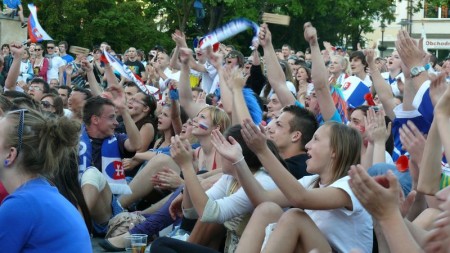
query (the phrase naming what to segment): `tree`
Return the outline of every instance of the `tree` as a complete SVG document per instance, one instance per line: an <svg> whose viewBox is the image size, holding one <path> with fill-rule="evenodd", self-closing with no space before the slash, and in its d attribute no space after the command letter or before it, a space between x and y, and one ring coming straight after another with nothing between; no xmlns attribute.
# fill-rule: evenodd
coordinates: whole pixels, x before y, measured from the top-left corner
<svg viewBox="0 0 450 253"><path fill-rule="evenodd" d="M167 48L171 48L174 44L170 39L170 35L159 31L153 17L145 14L150 4L140 1L132 1L98 0L94 1L84 0L61 0L57 1L49 0L34 1L38 9L38 15L40 22L43 27L55 41L67 40L70 45L74 45L91 48L105 41L109 43L115 51L119 53L132 46L146 50L146 51L156 45L161 45ZM32 0L25 0L22 4L25 6ZM29 10L25 7L27 16Z"/></svg>
<svg viewBox="0 0 450 253"><path fill-rule="evenodd" d="M347 46L352 45L355 49L358 42L363 42L362 34L372 31L371 23L377 19L388 23L394 20L391 7L395 4L395 0L312 0L201 0L204 7L205 16L203 25L196 20L193 5L196 0L98 0L94 1L84 0L34 0L39 10L38 15L43 28L56 40L66 40L73 45L91 47L103 41L109 42L116 51L120 52L131 46L147 50L158 44L170 49L174 46L169 35L176 29L184 31L189 38L205 35L233 18L244 17L257 22L261 22L260 17L263 12L282 14L291 16L291 23L289 27L274 25L270 26L274 36L274 46L279 47L286 42L296 49L305 49L307 45L303 38L303 24L308 21L312 22L319 32L319 40ZM247 32L230 39L224 43L235 45L246 54L250 52L248 48L252 34ZM421 1L414 1L415 5L410 6L411 13L417 11L420 6ZM32 0L22 0L24 6ZM442 0L430 0L430 2L442 2Z"/></svg>

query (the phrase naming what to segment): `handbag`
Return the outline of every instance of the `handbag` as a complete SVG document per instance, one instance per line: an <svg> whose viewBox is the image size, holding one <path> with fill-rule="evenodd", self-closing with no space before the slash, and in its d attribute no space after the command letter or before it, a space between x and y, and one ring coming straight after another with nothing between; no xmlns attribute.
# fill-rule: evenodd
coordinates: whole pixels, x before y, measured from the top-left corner
<svg viewBox="0 0 450 253"><path fill-rule="evenodd" d="M117 215L108 221L108 229L105 238L109 238L118 236L123 234L127 232L135 226L135 225L145 221L146 219L143 215L137 212L122 212Z"/></svg>

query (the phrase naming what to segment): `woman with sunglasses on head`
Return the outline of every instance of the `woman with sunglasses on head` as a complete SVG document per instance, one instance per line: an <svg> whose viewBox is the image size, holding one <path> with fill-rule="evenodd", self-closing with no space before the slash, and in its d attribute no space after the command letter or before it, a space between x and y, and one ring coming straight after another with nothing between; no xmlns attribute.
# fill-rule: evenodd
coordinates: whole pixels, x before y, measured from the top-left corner
<svg viewBox="0 0 450 253"><path fill-rule="evenodd" d="M44 51L43 50L43 46L40 44L36 44L35 49L35 58L33 66L33 72L35 77L42 77L46 82L47 80L47 73L49 66L49 60L43 56Z"/></svg>
<svg viewBox="0 0 450 253"><path fill-rule="evenodd" d="M49 94L45 94L41 99L41 102L40 102L42 110L53 114L60 117L64 116L64 112L63 103L62 99L57 95L51 93L47 93Z"/></svg>
<svg viewBox="0 0 450 253"><path fill-rule="evenodd" d="M65 117L57 118L51 118L34 111L19 110L9 112L0 121L0 156L2 160L0 167L0 178L6 189L10 194L3 202L0 208L0 227L5 228L0 230L0 242L5 252L93 252L88 231L82 217L76 208L59 193L57 188L41 175L53 174L60 166L69 166L67 157L76 157L78 150L80 123L76 122Z"/></svg>

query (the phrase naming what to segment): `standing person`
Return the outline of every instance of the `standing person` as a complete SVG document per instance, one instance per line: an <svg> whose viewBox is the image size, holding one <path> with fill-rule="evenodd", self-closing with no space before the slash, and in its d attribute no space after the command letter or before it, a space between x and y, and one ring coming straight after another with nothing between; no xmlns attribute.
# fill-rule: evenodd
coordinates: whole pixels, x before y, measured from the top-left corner
<svg viewBox="0 0 450 253"><path fill-rule="evenodd" d="M71 63L74 59L71 55L67 54L68 47L68 43L66 41L62 41L58 43L59 52L59 56L67 63L65 64Z"/></svg>
<svg viewBox="0 0 450 253"><path fill-rule="evenodd" d="M95 48L93 51L94 55L92 63L93 63L93 69L95 77L97 81L102 87L106 88L106 82L104 82L103 77L103 76L105 72L104 66L102 66L102 62L100 60L101 54L102 56L102 52L99 48Z"/></svg>
<svg viewBox="0 0 450 253"><path fill-rule="evenodd" d="M31 79L33 78L33 68L30 61L30 51L27 50L29 49L25 49L22 54L22 61L20 64L20 71L19 78L16 80L19 82L21 81L26 83Z"/></svg>
<svg viewBox="0 0 450 253"><path fill-rule="evenodd" d="M5 117L0 120L0 133L3 137L0 141L0 150L3 161L0 166L0 178L6 189L11 195L5 198L0 209L0 227L9 229L0 229L0 242L4 251L8 252L93 252L88 231L82 217L76 208L60 194L54 186L42 176L53 173L70 156L77 152L80 124L65 117L57 119L46 117L35 111L21 110L8 112Z"/></svg>
<svg viewBox="0 0 450 253"><path fill-rule="evenodd" d="M282 57L284 60L288 60L289 57L291 53L291 48L288 44L284 44L282 47L281 51Z"/></svg>
<svg viewBox="0 0 450 253"><path fill-rule="evenodd" d="M17 82L22 81L26 83L31 79L34 77L32 65L29 59L30 59L30 54L28 49L25 49L22 55L22 60L20 66L20 72L18 80L19 81Z"/></svg>
<svg viewBox="0 0 450 253"><path fill-rule="evenodd" d="M351 74L354 76L359 78L361 82L363 82L366 86L370 87L372 85L372 81L369 74L367 72L369 65L366 60L366 58L363 52L361 51L354 51L350 56L350 62Z"/></svg>
<svg viewBox="0 0 450 253"><path fill-rule="evenodd" d="M398 96L403 94L403 92L399 90L399 88L397 82L399 79L403 82L404 78L405 78L402 72L402 67L401 69L402 61L397 51L393 51L391 55L391 56L388 57L387 66L388 72L384 72L381 74L385 81L390 85L395 96Z"/></svg>
<svg viewBox="0 0 450 253"><path fill-rule="evenodd" d="M1 50L2 55L3 53L4 67L2 73L5 78L7 77L9 70L12 64L13 58L13 57L10 50L10 46L7 44L3 44Z"/></svg>
<svg viewBox="0 0 450 253"><path fill-rule="evenodd" d="M132 47L131 46L128 50L128 60L123 63L128 66L132 72L140 77L142 77L144 82L146 80L145 67L142 63L138 58L137 52L136 48Z"/></svg>
<svg viewBox="0 0 450 253"><path fill-rule="evenodd" d="M47 43L47 53L46 57L49 61L49 67L47 73L47 80L56 79L60 80L60 83L64 83L63 82L60 77L64 72L65 61L57 54L55 49L56 47L55 42L51 41Z"/></svg>
<svg viewBox="0 0 450 253"><path fill-rule="evenodd" d="M334 86L335 85L341 86L344 84L344 80L350 76L345 72L346 70L347 62L345 58L339 55L335 55L331 57L330 63L328 69L331 74L329 78L329 84Z"/></svg>
<svg viewBox="0 0 450 253"><path fill-rule="evenodd" d="M35 77L40 77L46 81L48 80L47 77L47 73L49 66L49 60L43 56L44 52L43 50L43 46L40 44L36 44L35 49L35 59L33 65L33 72Z"/></svg>
<svg viewBox="0 0 450 253"><path fill-rule="evenodd" d="M2 71L4 67L4 60L2 56L0 56L0 85L2 89L3 89L3 88L5 84L5 77L3 75Z"/></svg>
<svg viewBox="0 0 450 253"><path fill-rule="evenodd" d="M68 107L68 99L70 95L71 91L72 90L68 87L66 86L57 86L56 88L58 92L58 94L61 98L63 101L63 106L66 110Z"/></svg>

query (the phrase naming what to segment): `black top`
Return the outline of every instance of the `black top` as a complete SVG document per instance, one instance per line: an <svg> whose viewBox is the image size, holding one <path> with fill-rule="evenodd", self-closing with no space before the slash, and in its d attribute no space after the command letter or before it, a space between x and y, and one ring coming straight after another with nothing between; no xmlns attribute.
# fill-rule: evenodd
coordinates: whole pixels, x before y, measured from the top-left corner
<svg viewBox="0 0 450 253"><path fill-rule="evenodd" d="M305 176L311 175L306 170L307 166L305 161L309 158L307 154L301 154L285 159L286 165L287 163L288 170L297 180Z"/></svg>

